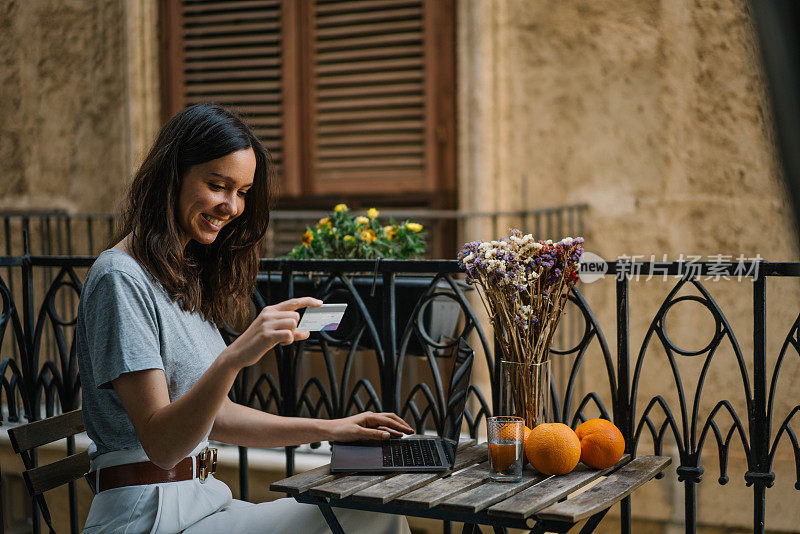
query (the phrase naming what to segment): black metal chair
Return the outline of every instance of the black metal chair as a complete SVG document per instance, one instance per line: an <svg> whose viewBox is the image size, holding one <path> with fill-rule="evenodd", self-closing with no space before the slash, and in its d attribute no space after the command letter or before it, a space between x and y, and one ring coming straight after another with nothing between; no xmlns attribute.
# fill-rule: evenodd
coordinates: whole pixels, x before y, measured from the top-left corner
<svg viewBox="0 0 800 534"><path fill-rule="evenodd" d="M48 527L51 534L55 533L50 513L43 495L45 492L66 484L72 484L71 489L74 493L74 481L84 476L89 470L89 456L87 451L74 453L74 436L85 429L81 409L22 425L9 429L9 437L14 451L21 456L25 469L23 477L30 494L35 500ZM36 466L36 447L60 440L67 438L67 450L68 456L48 464ZM77 514L70 514L73 518L71 528L77 533Z"/></svg>

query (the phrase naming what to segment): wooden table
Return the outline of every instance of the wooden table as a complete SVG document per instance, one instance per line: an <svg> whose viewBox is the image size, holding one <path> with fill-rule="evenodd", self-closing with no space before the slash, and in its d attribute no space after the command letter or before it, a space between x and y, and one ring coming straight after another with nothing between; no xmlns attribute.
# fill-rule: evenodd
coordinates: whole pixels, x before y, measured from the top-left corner
<svg viewBox="0 0 800 534"><path fill-rule="evenodd" d="M524 470L521 483L495 482L489 480L486 443L476 444L470 442L459 446L454 469L445 473L331 474L327 465L287 478L271 485L271 490L286 493L300 502L318 505L334 534L343 534L342 529L330 507L337 507L438 519L478 525L489 525L502 532L502 527L529 529L533 533L566 532L578 522L589 519L581 530L581 534L592 532L612 506L663 471L672 462L668 456L640 456L631 461L627 454L614 467L604 470L589 469L581 463L571 474L547 477L528 467ZM606 477L582 493L569 497L574 492L601 477Z"/></svg>

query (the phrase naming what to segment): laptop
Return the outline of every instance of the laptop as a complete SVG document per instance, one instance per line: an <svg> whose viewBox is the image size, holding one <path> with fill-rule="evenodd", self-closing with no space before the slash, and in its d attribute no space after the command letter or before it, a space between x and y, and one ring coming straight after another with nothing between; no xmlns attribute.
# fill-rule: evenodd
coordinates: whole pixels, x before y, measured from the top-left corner
<svg viewBox="0 0 800 534"><path fill-rule="evenodd" d="M331 472L434 472L451 470L454 465L457 446L467 397L474 352L464 340L460 338L454 360L448 391L447 409L443 427L443 436L436 438L396 438L379 441L371 440L352 442L335 442L332 446Z"/></svg>

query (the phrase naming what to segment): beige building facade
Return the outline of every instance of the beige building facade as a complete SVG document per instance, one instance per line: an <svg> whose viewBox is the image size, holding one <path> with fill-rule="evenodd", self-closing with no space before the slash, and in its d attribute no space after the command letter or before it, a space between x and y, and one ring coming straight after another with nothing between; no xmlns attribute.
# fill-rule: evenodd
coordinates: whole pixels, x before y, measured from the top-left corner
<svg viewBox="0 0 800 534"><path fill-rule="evenodd" d="M498 211L583 203L589 206L585 221L587 249L611 260L623 256L677 260L683 255L760 257L772 261L797 261L797 238L777 156L765 81L752 20L744 0L623 0L607 2L588 0L458 0L456 6L458 181L459 210ZM126 183L160 125L158 3L154 0L0 0L0 158L4 163L0 209L62 209L77 213L115 211ZM713 442L707 442L703 464L707 472L699 487L698 514L702 533L751 532L753 492L743 484L744 455L733 441L727 486L717 484L717 454ZM634 531L682 532L683 488L672 469L666 479L652 484L634 499ZM767 493L767 529L776 532L795 532L800 521L800 493L793 488L794 459L785 439L776 456L777 483ZM703 282L729 319L747 363L752 359L752 290L749 282ZM768 364L774 365L780 346L799 310L800 284L788 279L771 281L768 290ZM650 321L676 281L631 282L631 355L636 359ZM700 413L707 413L719 399L730 398L745 423L741 381L731 348L719 351L704 389ZM676 389L662 349L650 347L641 382L640 399L662 393L674 407ZM702 347L713 333L706 310L686 304L670 324L680 345ZM615 283L606 280L581 288L595 313L615 354ZM800 357L788 358L780 374L775 414L786 414L797 403ZM581 378L586 386L604 374L596 347L587 357ZM683 358L687 389L692 392L703 361ZM494 238L476 225L465 229L463 238ZM645 435L639 451L653 451ZM253 488L253 500L269 497ZM614 517L608 518L608 532L614 532ZM668 441L664 453L675 454Z"/></svg>
<svg viewBox="0 0 800 534"><path fill-rule="evenodd" d="M27 2L4 0L0 6L3 38L0 43L2 102L2 142L0 152L7 169L0 209L64 209L73 213L114 211L127 180L160 126L160 105L158 71L158 2L109 0L50 1L38 0Z"/></svg>
<svg viewBox="0 0 800 534"><path fill-rule="evenodd" d="M643 261L700 257L706 262L722 256L788 261L797 260L797 238L776 152L767 89L752 18L744 1L631 0L599 3L590 1L478 0L458 3L459 191L461 208L506 211L522 207L587 203L586 248L609 260L626 257ZM698 521L702 532L752 532L752 490L742 483L746 467L742 446L733 439L727 485L718 485L718 455L712 439L705 444L702 464L706 471L698 490ZM684 488L673 472L633 499L634 531L683 532ZM751 282L703 281L729 320L752 378L753 295ZM800 496L794 488L794 456L786 440L776 454L776 484L767 493L767 528L788 533L797 529ZM711 366L698 403L702 422L719 400L729 399L744 422L747 418L742 384L731 343L723 343ZM630 285L630 349L632 366L641 351L649 324L677 280L643 279ZM770 372L798 310L798 281L772 279L768 282L767 355ZM654 339L644 352L637 416L655 394L663 396L680 422L677 388L663 347ZM679 347L700 349L713 337L714 327L709 310L683 301L668 314L668 332ZM612 353L616 354L616 293L612 280L579 287L596 314ZM787 415L797 403L798 358L787 358L780 372L775 414ZM681 377L691 405L703 359L677 356ZM582 383L607 383L599 349L595 346L584 358ZM652 453L652 441L645 430L638 450ZM474 227L468 237L493 238L480 227ZM716 419L724 433L730 426L730 419ZM678 460L674 441L664 451ZM697 290L685 287L678 295L698 295ZM569 362L554 361L554 368L569 369ZM656 409L651 417L659 426L663 418ZM597 388L609 407L610 392ZM636 518L658 520L646 527Z"/></svg>

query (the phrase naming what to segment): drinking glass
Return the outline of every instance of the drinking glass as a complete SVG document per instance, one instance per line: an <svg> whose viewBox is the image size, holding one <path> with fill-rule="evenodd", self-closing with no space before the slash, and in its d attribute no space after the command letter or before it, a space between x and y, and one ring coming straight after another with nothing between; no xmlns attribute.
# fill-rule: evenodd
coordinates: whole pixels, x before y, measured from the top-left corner
<svg viewBox="0 0 800 534"><path fill-rule="evenodd" d="M512 416L496 416L487 418L487 429L490 472L490 478L495 481L516 482L522 479L523 432L524 422L523 418Z"/></svg>

